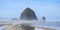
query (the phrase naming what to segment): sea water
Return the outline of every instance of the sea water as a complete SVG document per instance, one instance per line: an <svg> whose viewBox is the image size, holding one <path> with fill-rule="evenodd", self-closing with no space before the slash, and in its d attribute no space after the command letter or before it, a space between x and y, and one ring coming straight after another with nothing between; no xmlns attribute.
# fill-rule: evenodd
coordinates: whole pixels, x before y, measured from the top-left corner
<svg viewBox="0 0 60 30"><path fill-rule="evenodd" d="M60 29L60 21L49 21L47 22L42 22L37 24L40 25L47 26L54 27L59 27Z"/></svg>
<svg viewBox="0 0 60 30"><path fill-rule="evenodd" d="M33 25L38 25L44 27L45 26L46 28L46 26L58 29L60 28L60 21L48 21L44 22L40 22ZM5 26L1 27L0 26L0 30L2 30ZM43 29L35 28L35 30L41 30Z"/></svg>

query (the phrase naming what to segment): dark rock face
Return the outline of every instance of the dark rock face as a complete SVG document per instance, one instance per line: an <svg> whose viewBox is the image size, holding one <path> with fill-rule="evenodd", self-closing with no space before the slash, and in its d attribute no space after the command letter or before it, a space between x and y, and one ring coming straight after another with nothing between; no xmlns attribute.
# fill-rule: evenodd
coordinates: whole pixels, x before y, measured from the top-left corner
<svg viewBox="0 0 60 30"><path fill-rule="evenodd" d="M45 22L46 19L43 15L42 20Z"/></svg>
<svg viewBox="0 0 60 30"><path fill-rule="evenodd" d="M26 8L21 14L20 18L18 19L27 20L37 20L37 18L33 10L29 8Z"/></svg>

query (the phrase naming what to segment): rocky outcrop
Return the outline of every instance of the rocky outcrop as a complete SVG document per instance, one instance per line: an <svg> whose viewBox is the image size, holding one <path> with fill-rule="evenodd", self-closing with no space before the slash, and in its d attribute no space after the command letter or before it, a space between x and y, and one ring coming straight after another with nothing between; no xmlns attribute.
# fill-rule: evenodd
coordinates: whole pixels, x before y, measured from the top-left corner
<svg viewBox="0 0 60 30"><path fill-rule="evenodd" d="M27 20L37 20L37 18L34 11L32 9L28 8L26 8L21 14L20 18L18 19Z"/></svg>

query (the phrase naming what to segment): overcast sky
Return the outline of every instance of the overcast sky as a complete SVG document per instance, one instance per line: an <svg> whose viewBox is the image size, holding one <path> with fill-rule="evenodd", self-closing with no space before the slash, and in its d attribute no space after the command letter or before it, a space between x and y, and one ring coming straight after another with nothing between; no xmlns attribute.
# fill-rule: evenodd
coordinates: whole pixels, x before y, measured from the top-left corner
<svg viewBox="0 0 60 30"><path fill-rule="evenodd" d="M37 18L40 19L41 19L43 15L44 17L45 15L46 19L51 20L60 20L60 0L0 0L0 17L7 18L15 18L15 17L19 18L21 13L22 13L25 8L28 7L32 9L36 14Z"/></svg>

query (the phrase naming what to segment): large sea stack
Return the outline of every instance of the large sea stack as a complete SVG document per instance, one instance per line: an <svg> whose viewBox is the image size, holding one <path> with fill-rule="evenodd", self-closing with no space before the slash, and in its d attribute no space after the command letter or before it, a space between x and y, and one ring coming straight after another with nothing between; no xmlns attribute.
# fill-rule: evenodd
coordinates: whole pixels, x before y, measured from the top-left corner
<svg viewBox="0 0 60 30"><path fill-rule="evenodd" d="M21 14L20 18L18 19L25 20L37 20L37 18L34 11L32 9L28 8L26 8Z"/></svg>

